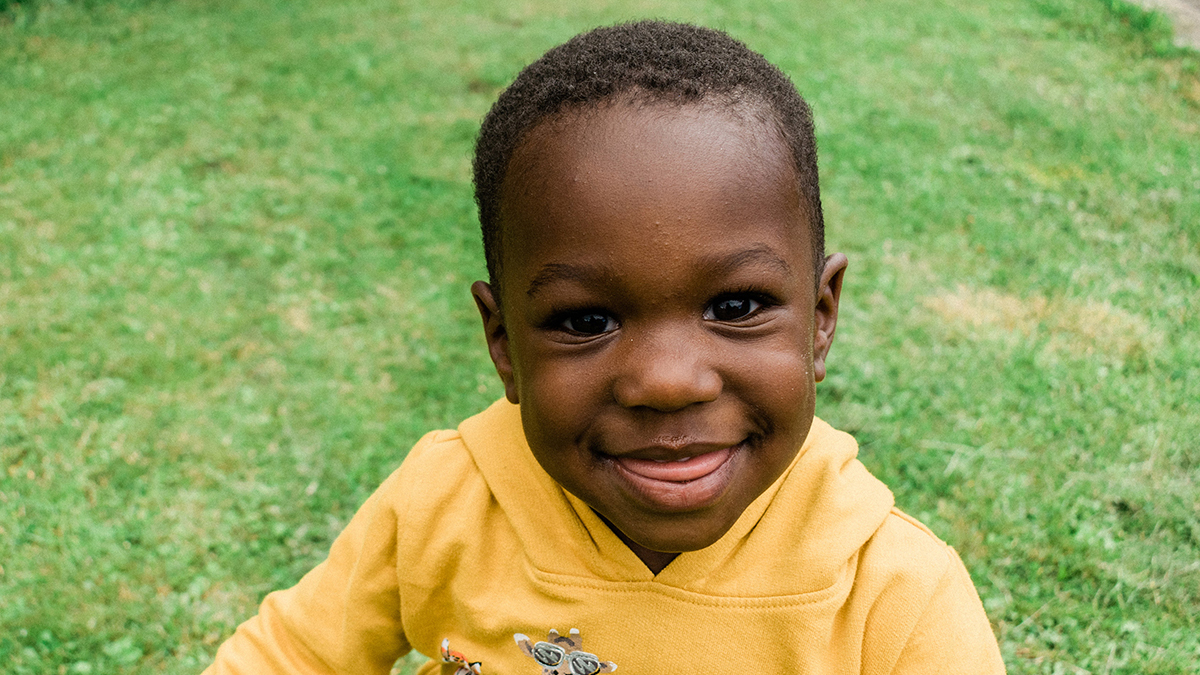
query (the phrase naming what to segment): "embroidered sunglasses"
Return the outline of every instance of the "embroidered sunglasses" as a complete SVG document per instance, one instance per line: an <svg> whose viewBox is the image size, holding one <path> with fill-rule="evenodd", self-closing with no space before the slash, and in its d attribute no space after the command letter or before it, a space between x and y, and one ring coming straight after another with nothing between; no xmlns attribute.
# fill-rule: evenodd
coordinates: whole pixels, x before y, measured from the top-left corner
<svg viewBox="0 0 1200 675"><path fill-rule="evenodd" d="M540 664L547 667L554 667L566 660L572 675L597 675L601 669L601 665L596 655L581 651L568 652L554 644L542 641L533 645L533 658Z"/></svg>

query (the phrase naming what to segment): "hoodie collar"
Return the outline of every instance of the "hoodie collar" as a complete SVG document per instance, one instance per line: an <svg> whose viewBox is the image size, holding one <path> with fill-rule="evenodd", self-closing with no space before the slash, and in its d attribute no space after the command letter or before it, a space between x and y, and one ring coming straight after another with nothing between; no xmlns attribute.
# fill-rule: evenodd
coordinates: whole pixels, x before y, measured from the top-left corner
<svg viewBox="0 0 1200 675"><path fill-rule="evenodd" d="M459 432L500 508L506 514L532 565L545 573L615 581L651 581L694 592L717 595L760 596L793 595L827 588L839 579L848 561L881 524L893 505L892 493L856 460L857 444L852 437L816 418L798 455L779 479L757 498L722 538L705 549L682 553L656 576L640 560L582 500L564 490L541 467L529 449L521 424L519 407L502 400L460 424Z"/></svg>

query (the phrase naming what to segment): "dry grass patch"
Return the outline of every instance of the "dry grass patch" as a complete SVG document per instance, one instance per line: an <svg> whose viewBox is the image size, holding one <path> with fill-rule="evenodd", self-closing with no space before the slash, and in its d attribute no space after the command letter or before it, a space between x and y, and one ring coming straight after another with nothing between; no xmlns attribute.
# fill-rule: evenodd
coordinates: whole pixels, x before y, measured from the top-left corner
<svg viewBox="0 0 1200 675"><path fill-rule="evenodd" d="M1124 359L1152 354L1164 345L1165 336L1142 317L1130 313L1105 301L1081 301L1065 298L1050 299L1040 296L1020 297L999 292L993 289L971 289L960 285L957 289L924 298L923 305L934 311L947 322L946 328L952 332L963 333L974 339L1001 339L1008 342L1024 340L1046 340L1046 349L1078 356L1105 355Z"/></svg>

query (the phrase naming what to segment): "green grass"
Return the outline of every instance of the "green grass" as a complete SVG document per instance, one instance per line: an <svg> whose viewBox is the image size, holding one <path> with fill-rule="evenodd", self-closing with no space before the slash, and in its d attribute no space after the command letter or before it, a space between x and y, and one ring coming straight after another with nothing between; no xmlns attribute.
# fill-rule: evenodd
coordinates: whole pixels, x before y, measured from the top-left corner
<svg viewBox="0 0 1200 675"><path fill-rule="evenodd" d="M10 12L0 31L0 660L6 674L197 672L268 590L291 584L318 560L353 511L426 429L451 426L502 393L486 359L467 285L484 274L469 187L469 156L478 121L505 82L542 50L589 26L641 15L686 19L728 29L790 73L816 110L831 250L845 250L852 260L830 378L820 387L819 414L858 435L866 464L895 490L898 502L961 550L995 626L1011 673L1200 673L1200 152L1200 58L1169 47L1162 20L1107 0L902 1L829 3L819 10L784 2L749 2L463 3L450 10L416 2L190 2L55 4Z"/></svg>

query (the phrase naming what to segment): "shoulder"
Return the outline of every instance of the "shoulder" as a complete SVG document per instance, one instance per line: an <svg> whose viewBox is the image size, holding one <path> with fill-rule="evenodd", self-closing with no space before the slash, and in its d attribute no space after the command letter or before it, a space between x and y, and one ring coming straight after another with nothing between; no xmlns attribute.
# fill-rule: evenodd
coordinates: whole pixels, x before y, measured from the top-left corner
<svg viewBox="0 0 1200 675"><path fill-rule="evenodd" d="M503 514L473 451L459 430L436 430L428 433L413 447L400 466L379 490L391 511L397 514L396 545L401 568L409 570L408 581L418 580L425 571L445 567L450 561L471 553L484 539L483 533L503 528Z"/></svg>
<svg viewBox="0 0 1200 675"><path fill-rule="evenodd" d="M447 470L459 472L470 471L473 465L460 431L452 429L428 431L411 449L396 473L410 480L416 477L425 477L429 474Z"/></svg>
<svg viewBox="0 0 1200 675"><path fill-rule="evenodd" d="M973 611L977 607L982 610L966 570L955 551L916 519L894 507L873 535L860 549L852 594L857 597L857 604L883 611L889 622L901 634L909 633L932 604L958 603ZM945 595L948 584L955 590L970 592ZM964 579L967 589L961 588Z"/></svg>
<svg viewBox="0 0 1200 675"><path fill-rule="evenodd" d="M928 562L941 561L945 567L954 556L952 548L937 536L925 525L916 518L893 506L873 539L868 545L887 548L903 548L907 557L915 556L928 559Z"/></svg>
<svg viewBox="0 0 1200 675"><path fill-rule="evenodd" d="M878 587L878 592L885 593L889 589L903 588L911 600L915 596L931 596L945 577L961 568L962 564L954 550L917 519L893 506L889 514L861 550L858 579Z"/></svg>
<svg viewBox="0 0 1200 675"><path fill-rule="evenodd" d="M887 645L879 644L882 653L890 654L897 673L1003 673L1004 669L993 634L980 600L966 568L955 550L935 535L919 520L894 507L873 537L862 549L855 589L891 628L873 635L868 629L863 641L881 641L880 635L905 636L902 640L882 639Z"/></svg>
<svg viewBox="0 0 1200 675"><path fill-rule="evenodd" d="M428 433L419 440L408 453L401 465L381 486L380 492L388 501L396 504L405 503L405 510L419 512L429 505L440 503L460 497L466 492L483 487L482 477L459 431L455 430L436 430Z"/></svg>

